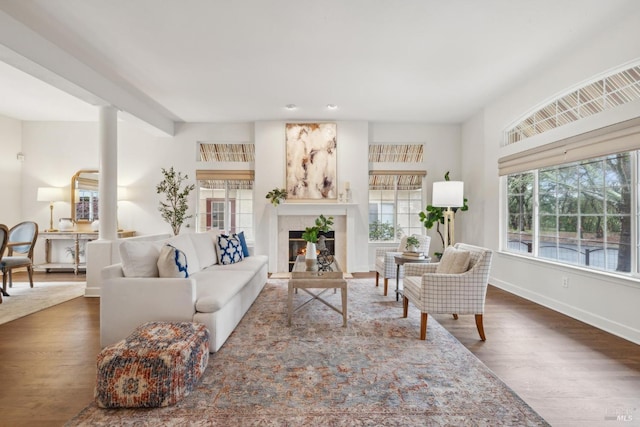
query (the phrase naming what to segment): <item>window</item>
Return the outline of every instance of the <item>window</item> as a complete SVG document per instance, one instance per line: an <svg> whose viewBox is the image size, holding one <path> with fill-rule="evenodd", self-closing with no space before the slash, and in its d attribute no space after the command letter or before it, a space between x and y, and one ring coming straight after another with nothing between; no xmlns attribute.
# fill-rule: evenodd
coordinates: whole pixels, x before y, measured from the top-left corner
<svg viewBox="0 0 640 427"><path fill-rule="evenodd" d="M632 172L637 164L638 151L633 151L542 168L534 171L507 175L507 250L532 253L535 257L602 270L629 273L633 271L632 260L633 212L632 195L639 187L633 185Z"/></svg>
<svg viewBox="0 0 640 427"><path fill-rule="evenodd" d="M251 171L197 171L198 200L197 219L197 231L203 231L214 229L223 230L228 233L233 233L244 231L246 239L252 241L254 237L253 216L253 179ZM227 175L228 179L220 179Z"/></svg>
<svg viewBox="0 0 640 427"><path fill-rule="evenodd" d="M418 214L424 207L422 194L424 172L390 173L378 173L371 171L369 179L369 241L395 241L403 235L418 234L423 234L424 228L420 222Z"/></svg>

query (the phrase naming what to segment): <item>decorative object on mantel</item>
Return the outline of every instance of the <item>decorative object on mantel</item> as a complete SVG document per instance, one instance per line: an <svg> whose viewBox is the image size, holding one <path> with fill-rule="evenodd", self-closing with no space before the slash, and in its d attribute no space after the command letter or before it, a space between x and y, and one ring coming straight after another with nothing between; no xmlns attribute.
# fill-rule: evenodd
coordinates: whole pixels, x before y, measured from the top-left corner
<svg viewBox="0 0 640 427"><path fill-rule="evenodd" d="M334 217L333 216L325 217L322 213L315 221L315 225L311 227L306 227L301 238L307 242L305 257L307 267L307 271L312 271L316 267L317 261L316 244L317 244L320 232L329 232L334 223L333 221Z"/></svg>
<svg viewBox="0 0 640 427"><path fill-rule="evenodd" d="M285 188L274 188L274 189L270 191L266 194L265 198L270 199L271 204L275 207L279 205L282 201L287 199L287 192Z"/></svg>
<svg viewBox="0 0 640 427"><path fill-rule="evenodd" d="M337 161L337 141L336 137L337 127L335 123L286 123L286 188L290 199L337 200L337 183L336 179Z"/></svg>
<svg viewBox="0 0 640 427"><path fill-rule="evenodd" d="M161 213L162 218L171 225L174 235L178 235L182 224L194 215L187 215L186 213L189 207L187 202L188 196L195 188L194 184L187 185L182 189L182 182L189 179L187 174L183 176L181 172L176 172L172 166L169 170L162 168L163 179L156 187L157 194L164 194L166 199L167 203L160 201L160 205L158 209Z"/></svg>
<svg viewBox="0 0 640 427"><path fill-rule="evenodd" d="M462 188L460 192L461 201L460 206L456 207L452 205L444 206L436 200L432 201L432 205L427 205L426 212L422 211L418 215L425 228L430 229L436 224L436 230L440 237L444 248L453 242L453 227L449 228L449 225L452 225L454 216L457 210L464 211L469 210L467 198L462 197ZM453 184L456 182L450 181L449 170L444 175L445 182L434 183L434 193L443 187L436 189L436 184ZM440 230L440 224L445 225L445 230L446 238ZM440 257L441 253L435 252L435 257ZM432 197L436 199L436 193ZM447 223L445 223L445 216L447 219Z"/></svg>

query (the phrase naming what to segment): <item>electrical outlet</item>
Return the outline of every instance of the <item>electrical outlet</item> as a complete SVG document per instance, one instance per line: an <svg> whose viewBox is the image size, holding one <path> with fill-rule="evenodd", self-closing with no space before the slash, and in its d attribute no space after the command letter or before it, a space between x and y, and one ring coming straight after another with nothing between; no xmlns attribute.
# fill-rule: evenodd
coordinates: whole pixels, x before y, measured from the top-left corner
<svg viewBox="0 0 640 427"><path fill-rule="evenodd" d="M568 277L564 276L562 278L562 287L564 288L568 288L569 281Z"/></svg>

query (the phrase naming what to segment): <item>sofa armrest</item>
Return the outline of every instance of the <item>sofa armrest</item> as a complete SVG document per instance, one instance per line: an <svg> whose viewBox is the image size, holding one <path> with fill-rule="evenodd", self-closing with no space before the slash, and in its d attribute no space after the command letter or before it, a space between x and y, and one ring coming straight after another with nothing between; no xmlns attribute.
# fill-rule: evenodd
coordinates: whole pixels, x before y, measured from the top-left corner
<svg viewBox="0 0 640 427"><path fill-rule="evenodd" d="M405 276L421 276L425 274L431 273L435 273L439 263L408 263L404 265L405 267Z"/></svg>
<svg viewBox="0 0 640 427"><path fill-rule="evenodd" d="M109 267L103 269L103 281L101 287L100 318L101 342L102 347L115 343L128 336L137 326L149 321L192 321L195 311L196 291L195 280L186 278L135 278L117 277L117 268Z"/></svg>

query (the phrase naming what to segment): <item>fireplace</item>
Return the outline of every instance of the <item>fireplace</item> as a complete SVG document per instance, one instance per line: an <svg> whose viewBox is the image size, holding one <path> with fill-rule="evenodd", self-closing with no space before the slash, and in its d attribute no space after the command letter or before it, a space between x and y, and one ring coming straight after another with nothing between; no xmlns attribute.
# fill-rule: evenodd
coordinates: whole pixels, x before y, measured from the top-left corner
<svg viewBox="0 0 640 427"><path fill-rule="evenodd" d="M289 253L289 231L303 230L308 226L312 225L320 213L326 216L334 216L333 230L334 234L334 254L336 262L342 271L350 271L350 266L355 253L353 245L355 241L355 228L354 223L355 219L356 205L352 204L330 203L282 203L275 209L271 211L269 222L269 264L270 272L289 272L289 262L291 257Z"/></svg>
<svg viewBox="0 0 640 427"><path fill-rule="evenodd" d="M289 257L288 256L289 267L288 271L291 272L293 268L297 255L304 255L306 252L306 242L302 238L303 230L290 230L288 239ZM330 231L328 232L320 232L319 236L325 236L325 245L331 255L335 254L335 231Z"/></svg>

